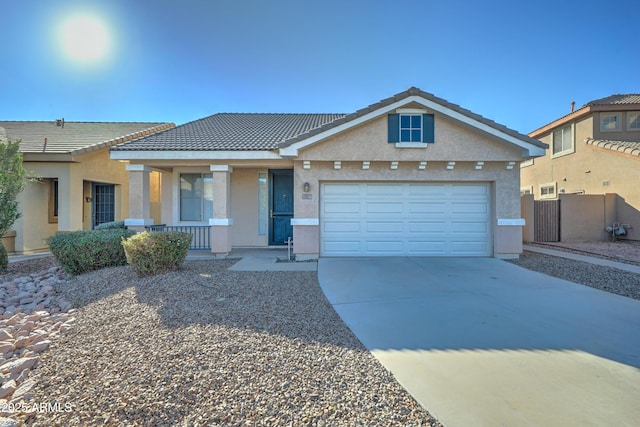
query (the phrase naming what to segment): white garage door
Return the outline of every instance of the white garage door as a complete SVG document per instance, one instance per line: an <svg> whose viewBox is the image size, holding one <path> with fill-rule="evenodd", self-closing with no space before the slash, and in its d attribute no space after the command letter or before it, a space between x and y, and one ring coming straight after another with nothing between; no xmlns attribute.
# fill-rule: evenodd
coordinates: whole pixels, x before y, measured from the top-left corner
<svg viewBox="0 0 640 427"><path fill-rule="evenodd" d="M490 203L489 185L484 183L370 183L324 183L321 189L321 255L327 256L491 256Z"/></svg>

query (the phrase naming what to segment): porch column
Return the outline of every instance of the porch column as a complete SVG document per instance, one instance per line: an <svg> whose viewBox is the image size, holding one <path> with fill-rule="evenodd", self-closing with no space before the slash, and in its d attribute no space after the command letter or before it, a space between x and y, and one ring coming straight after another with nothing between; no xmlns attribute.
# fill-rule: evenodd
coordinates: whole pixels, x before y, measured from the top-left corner
<svg viewBox="0 0 640 427"><path fill-rule="evenodd" d="M155 224L150 214L150 179L149 175L152 169L142 164L127 164L126 169L129 173L129 217L125 219L125 225L132 229L139 231L143 231L145 226Z"/></svg>
<svg viewBox="0 0 640 427"><path fill-rule="evenodd" d="M83 229L83 206L84 202L83 189L83 180L73 175L72 171L68 168L68 173L61 173L58 178L58 231L74 231Z"/></svg>
<svg viewBox="0 0 640 427"><path fill-rule="evenodd" d="M228 255L232 247L232 232L233 220L231 217L231 175L233 168L228 165L210 165L213 181L213 218L208 219L211 227L211 252L221 257Z"/></svg>

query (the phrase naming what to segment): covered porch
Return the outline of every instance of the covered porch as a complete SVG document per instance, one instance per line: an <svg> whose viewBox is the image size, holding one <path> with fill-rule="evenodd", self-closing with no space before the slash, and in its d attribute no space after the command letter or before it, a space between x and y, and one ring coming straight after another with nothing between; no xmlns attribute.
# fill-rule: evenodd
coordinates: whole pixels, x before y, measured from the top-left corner
<svg viewBox="0 0 640 427"><path fill-rule="evenodd" d="M128 227L137 230L161 229L189 232L193 234L192 249L210 253L218 257L226 257L239 248L289 248L293 254L294 180L293 161L278 159L268 162L236 161L232 163L197 164L190 162L169 164L165 162L141 163L131 163L126 166L129 176L129 215L124 222Z"/></svg>

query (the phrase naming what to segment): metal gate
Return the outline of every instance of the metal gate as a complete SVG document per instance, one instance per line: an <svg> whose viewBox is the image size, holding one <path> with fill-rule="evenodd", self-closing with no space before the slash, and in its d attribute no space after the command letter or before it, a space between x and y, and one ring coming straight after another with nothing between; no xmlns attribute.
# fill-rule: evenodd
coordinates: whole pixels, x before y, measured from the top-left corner
<svg viewBox="0 0 640 427"><path fill-rule="evenodd" d="M115 186L112 184L105 184L93 183L93 228L100 224L114 221L115 205Z"/></svg>
<svg viewBox="0 0 640 427"><path fill-rule="evenodd" d="M539 200L534 202L534 240L537 242L560 242L560 200Z"/></svg>

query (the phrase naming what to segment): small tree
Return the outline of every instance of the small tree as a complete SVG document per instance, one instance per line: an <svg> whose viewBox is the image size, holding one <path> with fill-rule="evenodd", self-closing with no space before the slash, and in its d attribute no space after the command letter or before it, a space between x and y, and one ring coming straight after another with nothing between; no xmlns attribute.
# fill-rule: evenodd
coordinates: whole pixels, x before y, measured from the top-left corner
<svg viewBox="0 0 640 427"><path fill-rule="evenodd" d="M19 141L12 142L11 140L4 141L0 140L0 238L4 235L14 223L22 215L18 210L18 203L17 196L25 187L28 181L33 179L23 167L23 162L22 155L19 150ZM0 272L6 272L8 263L7 254L6 250L0 240Z"/></svg>

